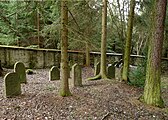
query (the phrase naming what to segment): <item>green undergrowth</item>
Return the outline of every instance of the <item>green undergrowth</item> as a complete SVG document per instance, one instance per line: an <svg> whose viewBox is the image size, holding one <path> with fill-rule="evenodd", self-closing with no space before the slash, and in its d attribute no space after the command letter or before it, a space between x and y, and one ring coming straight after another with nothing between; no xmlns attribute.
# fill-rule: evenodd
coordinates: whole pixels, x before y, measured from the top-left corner
<svg viewBox="0 0 168 120"><path fill-rule="evenodd" d="M138 68L132 71L130 71L129 75L129 79L131 81L127 84L132 85L138 87L139 87L143 88L145 84L146 74L146 64L145 60L136 67Z"/></svg>

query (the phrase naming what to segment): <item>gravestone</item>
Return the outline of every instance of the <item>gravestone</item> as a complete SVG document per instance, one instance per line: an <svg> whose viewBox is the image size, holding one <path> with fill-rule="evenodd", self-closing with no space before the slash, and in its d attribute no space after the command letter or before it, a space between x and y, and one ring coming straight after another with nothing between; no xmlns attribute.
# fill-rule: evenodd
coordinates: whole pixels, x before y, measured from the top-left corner
<svg viewBox="0 0 168 120"><path fill-rule="evenodd" d="M73 84L75 87L80 86L82 86L82 75L81 66L77 64L74 64L72 67L72 76Z"/></svg>
<svg viewBox="0 0 168 120"><path fill-rule="evenodd" d="M113 64L109 64L109 66L107 68L107 74L109 79L111 79L115 78L115 66L114 68Z"/></svg>
<svg viewBox="0 0 168 120"><path fill-rule="evenodd" d="M21 62L16 62L14 66L14 73L15 71L18 75L20 80L20 83L27 83L26 76L26 72L24 64Z"/></svg>
<svg viewBox="0 0 168 120"><path fill-rule="evenodd" d="M116 67L115 68L115 79L117 80L121 80L121 74L123 67L118 67L120 68Z"/></svg>
<svg viewBox="0 0 168 120"><path fill-rule="evenodd" d="M49 74L49 80L52 81L56 80L60 80L60 69L59 71L58 67L54 66L50 69Z"/></svg>
<svg viewBox="0 0 168 120"><path fill-rule="evenodd" d="M17 73L9 73L5 75L4 80L5 91L5 95L8 99L8 97L12 97L16 96L21 95L21 88L20 79Z"/></svg>
<svg viewBox="0 0 168 120"><path fill-rule="evenodd" d="M100 72L100 62L98 62L95 67L94 76L98 75Z"/></svg>

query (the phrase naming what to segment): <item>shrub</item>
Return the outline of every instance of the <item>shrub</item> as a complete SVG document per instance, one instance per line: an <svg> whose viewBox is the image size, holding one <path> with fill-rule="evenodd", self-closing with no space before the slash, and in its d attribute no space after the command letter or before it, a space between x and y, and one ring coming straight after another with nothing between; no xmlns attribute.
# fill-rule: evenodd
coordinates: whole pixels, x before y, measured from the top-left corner
<svg viewBox="0 0 168 120"><path fill-rule="evenodd" d="M143 60L142 63L141 63L136 67L138 68L133 71L130 71L129 76L130 83L129 84L134 86L141 87L143 88L145 84L146 74L146 60Z"/></svg>

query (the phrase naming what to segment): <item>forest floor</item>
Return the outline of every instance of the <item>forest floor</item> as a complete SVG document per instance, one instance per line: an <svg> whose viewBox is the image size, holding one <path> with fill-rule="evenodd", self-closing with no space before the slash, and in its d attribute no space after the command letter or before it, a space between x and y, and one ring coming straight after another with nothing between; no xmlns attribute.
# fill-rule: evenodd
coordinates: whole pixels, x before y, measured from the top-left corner
<svg viewBox="0 0 168 120"><path fill-rule="evenodd" d="M67 97L60 97L59 92L60 80L56 81L49 81L49 69L40 69L34 70L36 74L31 75L27 75L27 79L28 83L22 85L22 95L14 98L5 98L3 95L3 77L0 78L0 120L168 120L168 76L163 76L162 79L163 82L162 87L162 95L165 102L165 108L162 109L146 105L138 101L139 96L143 93L143 89L132 86L113 80L104 80L88 81L84 79L93 75L93 69L89 68L83 68L83 87L76 88L72 87L72 81L73 80L69 79L70 83L70 89L73 96Z"/></svg>

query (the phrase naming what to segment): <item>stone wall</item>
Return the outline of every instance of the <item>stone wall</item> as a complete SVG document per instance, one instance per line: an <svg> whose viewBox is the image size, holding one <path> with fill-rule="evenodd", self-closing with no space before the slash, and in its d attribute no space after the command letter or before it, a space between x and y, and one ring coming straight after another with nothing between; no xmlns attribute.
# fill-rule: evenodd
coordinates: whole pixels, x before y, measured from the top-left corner
<svg viewBox="0 0 168 120"><path fill-rule="evenodd" d="M6 46L0 45L0 59L3 67L9 67L13 68L13 65L18 61L23 62L27 68L43 68L50 67L54 65L59 65L60 63L60 58L61 54L60 50L48 49L42 49L28 48L22 47ZM76 51L70 51L68 52L69 58L69 62L73 63L72 64L76 62L82 64L80 65L84 65L84 63L85 56L84 52Z"/></svg>
<svg viewBox="0 0 168 120"><path fill-rule="evenodd" d="M42 49L28 48L22 47L6 46L0 45L0 59L3 67L9 67L13 68L13 65L18 61L23 62L27 68L43 68L50 67L54 65L59 66L60 64L60 50L50 49ZM70 65L74 65L72 64L77 63L80 65L84 65L85 63L85 53L80 51L68 51L69 61ZM110 63L113 61L122 57L122 54L107 53L107 62ZM98 52L91 52L90 55L91 63L93 66L94 62L95 61L100 61L100 53Z"/></svg>

